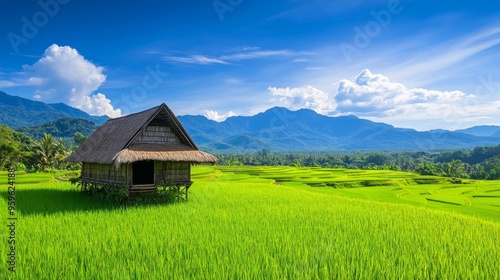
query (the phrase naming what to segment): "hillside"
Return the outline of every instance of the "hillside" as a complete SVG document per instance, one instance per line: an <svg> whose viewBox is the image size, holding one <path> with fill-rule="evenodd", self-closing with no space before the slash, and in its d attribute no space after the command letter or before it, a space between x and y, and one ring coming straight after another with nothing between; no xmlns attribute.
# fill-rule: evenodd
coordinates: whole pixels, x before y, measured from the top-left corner
<svg viewBox="0 0 500 280"><path fill-rule="evenodd" d="M370 121L358 118L354 116L328 117L306 109L291 111L285 108L275 107L254 116L245 116L231 117L221 123L209 120L202 116L179 116L180 120L197 144L204 149L215 152L250 152L264 148L275 151L302 151L361 150L384 151L407 150L436 150L472 148L478 146L487 146L500 144L500 137L482 137L443 130L421 132L411 129L396 128L390 125Z"/></svg>
<svg viewBox="0 0 500 280"><path fill-rule="evenodd" d="M81 118L100 124L104 123L109 118L106 116L92 116L78 109L74 108L62 103L50 104L46 104L42 102L34 101L16 96L8 95L7 93L0 91L0 124L6 124L11 127L14 128L33 126L67 117L74 118Z"/></svg>
<svg viewBox="0 0 500 280"><path fill-rule="evenodd" d="M339 151L423 151L473 148L477 146L492 146L500 144L500 131L496 131L497 127L488 126L453 132L444 130L421 132L411 129L397 128L387 124L374 122L352 116L328 117L307 109L292 111L285 108L276 107L253 116L241 116L231 117L223 122L216 122L201 116L179 116L179 119L199 147L210 152L223 153L243 153L261 150L304 152ZM5 124L38 138L46 132L62 138L72 137L76 131L89 135L96 127L94 123L101 124L107 120L107 116L99 117L91 116L82 111L63 104L47 104L13 96L0 91L0 123Z"/></svg>
<svg viewBox="0 0 500 280"><path fill-rule="evenodd" d="M22 132L34 139L38 139L42 138L44 133L50 134L55 137L60 138L72 138L77 131L88 137L99 125L94 122L84 119L62 118L55 121L48 122L40 125L29 127L18 128L17 131Z"/></svg>
<svg viewBox="0 0 500 280"><path fill-rule="evenodd" d="M469 128L460 130L456 130L456 132L459 132L471 135L478 136L487 137L491 136L492 137L500 137L500 126L477 126Z"/></svg>

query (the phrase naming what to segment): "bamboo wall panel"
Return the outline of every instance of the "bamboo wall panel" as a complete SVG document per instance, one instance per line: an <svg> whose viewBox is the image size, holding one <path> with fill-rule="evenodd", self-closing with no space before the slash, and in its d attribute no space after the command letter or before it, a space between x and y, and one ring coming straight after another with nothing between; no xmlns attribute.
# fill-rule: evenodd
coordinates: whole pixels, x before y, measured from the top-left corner
<svg viewBox="0 0 500 280"><path fill-rule="evenodd" d="M161 164L161 168L157 169L155 167L156 171L156 177L159 181L163 180L165 183L172 182L190 181L190 163L182 162L158 162Z"/></svg>
<svg viewBox="0 0 500 280"><path fill-rule="evenodd" d="M107 183L113 183L126 184L128 180L127 179L127 165L121 165L119 170L116 170L113 165L107 164L87 163L83 163L81 175L82 180L87 181Z"/></svg>
<svg viewBox="0 0 500 280"><path fill-rule="evenodd" d="M155 172L154 174L155 178L155 182L157 183L163 181L165 182L165 179L163 175L162 162L158 161L155 161L154 164Z"/></svg>
<svg viewBox="0 0 500 280"><path fill-rule="evenodd" d="M134 144L172 144L172 145L181 143L179 139L175 134L170 127L166 126L147 126L137 137L134 141Z"/></svg>
<svg viewBox="0 0 500 280"><path fill-rule="evenodd" d="M131 164L122 164L119 170L116 170L113 165L90 163L83 163L81 175L81 179L84 181L106 183L114 183L132 185L132 175ZM182 162L165 162L155 161L154 165L155 173L155 182L159 182L162 181L168 184L170 182L190 182L190 163Z"/></svg>

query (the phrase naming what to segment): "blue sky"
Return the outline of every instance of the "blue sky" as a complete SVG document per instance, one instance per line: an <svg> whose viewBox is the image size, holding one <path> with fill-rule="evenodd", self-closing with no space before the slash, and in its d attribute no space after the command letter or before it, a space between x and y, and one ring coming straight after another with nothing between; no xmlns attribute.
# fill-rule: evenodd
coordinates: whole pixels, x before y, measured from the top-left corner
<svg viewBox="0 0 500 280"><path fill-rule="evenodd" d="M329 116L349 115L420 130L443 128L451 130L484 124L500 125L500 1L420 1L416 0L352 1L259 1L241 0L167 1L22 0L1 2L0 7L0 89L10 94L50 103L63 102L93 114L123 115L149 108L164 102L178 115L199 114L219 121L231 115L252 115L275 106L283 106L292 109L308 108Z"/></svg>

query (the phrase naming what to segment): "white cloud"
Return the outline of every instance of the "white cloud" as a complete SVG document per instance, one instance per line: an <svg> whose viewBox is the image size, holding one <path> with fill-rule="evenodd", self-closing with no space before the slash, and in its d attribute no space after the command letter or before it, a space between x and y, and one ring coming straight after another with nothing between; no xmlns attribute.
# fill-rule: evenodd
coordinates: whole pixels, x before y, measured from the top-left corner
<svg viewBox="0 0 500 280"><path fill-rule="evenodd" d="M226 79L225 82L225 83L230 84L241 84L242 82L242 80L234 78L228 78L230 79Z"/></svg>
<svg viewBox="0 0 500 280"><path fill-rule="evenodd" d="M228 55L221 56L220 58L224 60L238 60L253 59L272 56L289 56L294 54L294 53L288 50L257 50L259 51L255 51L241 52Z"/></svg>
<svg viewBox="0 0 500 280"><path fill-rule="evenodd" d="M163 60L173 62L191 64L200 64L204 65L213 64L231 64L231 62L243 60L256 59L268 57L293 56L299 54L305 55L309 55L311 53L303 52L295 52L288 50L261 50L257 47L249 47L247 48L242 48L234 49L234 53L229 54L216 57L210 57L203 55L193 55L183 56L169 55L163 56Z"/></svg>
<svg viewBox="0 0 500 280"><path fill-rule="evenodd" d="M336 109L336 104L329 94L325 92L308 85L300 88L284 88L268 87L268 91L275 97L271 101L278 101L281 105L293 110L304 108L311 109L321 114L330 114Z"/></svg>
<svg viewBox="0 0 500 280"><path fill-rule="evenodd" d="M246 45L244 46L236 47L228 50L228 52L236 52L249 51L253 51L260 50L260 47L256 46L246 46Z"/></svg>
<svg viewBox="0 0 500 280"><path fill-rule="evenodd" d="M338 105L336 114L352 114L372 120L386 122L397 126L408 127L422 130L442 128L454 130L480 124L498 124L498 115L500 111L500 101L485 103L473 94L468 94L457 90L443 91L420 88L409 88L402 84L390 81L387 77L380 74L373 74L366 68L353 81L345 80L340 81L335 97Z"/></svg>
<svg viewBox="0 0 500 280"><path fill-rule="evenodd" d="M338 87L335 93L331 94L307 85L299 88L282 88L268 87L269 92L273 95L272 101L277 102L281 105L293 110L304 108L312 109L321 114L328 115L355 115L362 118L389 123L396 126L413 128L423 130L438 128L443 128L452 130L482 124L488 124L499 125L500 109L500 100L491 102L481 100L473 94L468 94L458 90L446 91L433 90L421 88L409 88L403 84L390 81L388 77L378 74L371 73L368 69L364 69L354 80L341 80L337 83Z"/></svg>
<svg viewBox="0 0 500 280"><path fill-rule="evenodd" d="M410 81L413 83L423 85L450 79L455 79L459 75L470 74L471 70L467 67L477 67L477 63L482 60L496 60L495 51L485 52L500 45L500 28L497 23L496 26L481 29L472 33L464 33L459 37L444 41L442 41L429 35L411 41L391 42L391 46L386 48L390 52L383 54L375 54L371 53L372 61L368 64L365 60L361 63L365 65L382 65L389 62L387 69L394 79ZM399 50L407 48L412 50L408 52L412 56L402 57L395 46L399 46ZM397 57L397 61L392 60Z"/></svg>
<svg viewBox="0 0 500 280"><path fill-rule="evenodd" d="M225 121L228 118L233 116L237 116L237 114L232 111L230 111L226 114L218 115L220 114L216 111L212 110L204 110L203 113L205 117L211 120L219 122Z"/></svg>
<svg viewBox="0 0 500 280"><path fill-rule="evenodd" d="M340 81L335 98L338 105L337 112L361 115L366 115L379 117L384 116L393 116L415 111L426 111L426 116L433 115L434 109L438 109L439 114L442 114L443 107L448 107L464 102L469 98L474 98L474 95L468 95L460 91L443 91L431 90L420 88L408 88L403 84L392 82L385 76L378 74L372 74L368 69L364 69L353 81L345 80Z"/></svg>
<svg viewBox="0 0 500 280"><path fill-rule="evenodd" d="M328 69L325 67L306 67L305 69L309 71L315 71Z"/></svg>
<svg viewBox="0 0 500 280"><path fill-rule="evenodd" d="M200 55L195 55L188 57L175 56L169 55L170 56L165 56L162 58L166 61L169 61L182 63L193 64L205 64L203 65L212 64L228 64L227 62L220 59L214 58L210 58L206 56Z"/></svg>
<svg viewBox="0 0 500 280"><path fill-rule="evenodd" d="M21 86L23 84L13 79L5 78L6 75L7 77L7 73L3 72L4 69L0 67L0 88L5 88Z"/></svg>
<svg viewBox="0 0 500 280"><path fill-rule="evenodd" d="M45 50L44 56L33 65L25 67L31 77L28 78L28 82L38 88L35 97L42 100L47 101L65 102L72 106L80 109L92 115L107 115L111 117L117 117L121 115L120 109L114 109L110 100L101 93L93 94L105 81L106 77L102 72L103 68L95 66L94 64L87 60L74 49L68 46L59 46L54 44Z"/></svg>
<svg viewBox="0 0 500 280"><path fill-rule="evenodd" d="M9 80L0 80L0 88L16 87L20 85L20 84L17 83L13 81Z"/></svg>

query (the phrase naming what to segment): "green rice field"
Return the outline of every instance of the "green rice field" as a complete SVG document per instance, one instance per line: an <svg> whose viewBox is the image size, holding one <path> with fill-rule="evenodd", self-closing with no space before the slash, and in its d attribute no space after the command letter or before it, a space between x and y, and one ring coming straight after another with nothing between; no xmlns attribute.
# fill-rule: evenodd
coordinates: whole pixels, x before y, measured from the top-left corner
<svg viewBox="0 0 500 280"><path fill-rule="evenodd" d="M83 195L67 181L74 173L16 173L16 272L8 271L9 232L7 226L0 229L0 279L500 279L500 181L482 181L464 180L459 184L452 184L448 178L418 175L406 172L312 168L227 166L197 166L192 169L193 185L190 189L188 202L163 205L115 206ZM7 225L7 172L0 172L0 220Z"/></svg>

